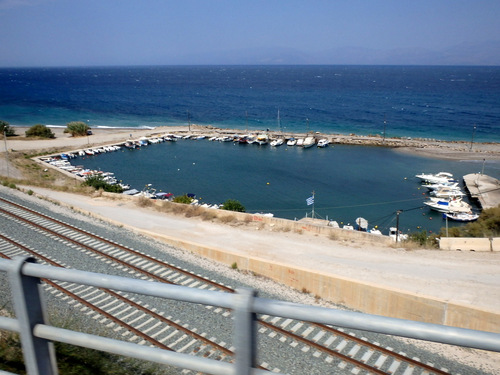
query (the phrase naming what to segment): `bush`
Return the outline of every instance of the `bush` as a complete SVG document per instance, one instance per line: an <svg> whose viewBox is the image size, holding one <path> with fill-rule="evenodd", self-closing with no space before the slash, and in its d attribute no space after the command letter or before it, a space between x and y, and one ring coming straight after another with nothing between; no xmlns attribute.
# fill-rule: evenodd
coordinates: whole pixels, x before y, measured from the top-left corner
<svg viewBox="0 0 500 375"><path fill-rule="evenodd" d="M448 232L448 236L453 237L495 237L500 236L500 206L484 210L477 221L469 223L462 227L457 227L449 228ZM445 230L441 228L441 235L445 237Z"/></svg>
<svg viewBox="0 0 500 375"><path fill-rule="evenodd" d="M238 201L236 200L229 199L225 201L221 209L226 210L238 212L245 212L246 210L244 206Z"/></svg>
<svg viewBox="0 0 500 375"><path fill-rule="evenodd" d="M192 202L192 198L191 198L186 195L181 195L183 196L176 196L173 200L173 202L178 203L186 204L190 204Z"/></svg>
<svg viewBox="0 0 500 375"><path fill-rule="evenodd" d="M66 128L63 133L70 133L73 137L82 136L86 136L88 131L90 130L90 127L85 123L81 121L74 121L68 123Z"/></svg>
<svg viewBox="0 0 500 375"><path fill-rule="evenodd" d="M28 137L32 137L51 138L55 138L55 136L51 129L41 124L36 124L28 129L25 133L27 138Z"/></svg>
<svg viewBox="0 0 500 375"><path fill-rule="evenodd" d="M87 177L83 183L84 186L91 186L95 188L97 190L101 189L107 192L118 193L122 193L123 189L120 185L107 183L103 178L102 175L94 175Z"/></svg>
<svg viewBox="0 0 500 375"><path fill-rule="evenodd" d="M0 134L3 135L5 131L6 136L11 136L15 135L15 132L13 128L11 128L9 123L5 121L1 120L0 121Z"/></svg>

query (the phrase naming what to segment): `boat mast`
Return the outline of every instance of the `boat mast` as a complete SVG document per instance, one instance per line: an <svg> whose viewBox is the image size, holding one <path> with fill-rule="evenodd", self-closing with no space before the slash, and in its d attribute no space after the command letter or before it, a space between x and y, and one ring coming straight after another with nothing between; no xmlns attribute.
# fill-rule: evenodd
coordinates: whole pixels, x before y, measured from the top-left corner
<svg viewBox="0 0 500 375"><path fill-rule="evenodd" d="M277 115L278 126L279 132L281 132L281 128L280 117L280 111L278 107L278 117Z"/></svg>

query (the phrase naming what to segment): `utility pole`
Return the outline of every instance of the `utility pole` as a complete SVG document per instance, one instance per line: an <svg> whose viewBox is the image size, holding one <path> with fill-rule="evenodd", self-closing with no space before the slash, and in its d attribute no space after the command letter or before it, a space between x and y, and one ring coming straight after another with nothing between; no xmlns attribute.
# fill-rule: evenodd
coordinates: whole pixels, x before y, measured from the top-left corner
<svg viewBox="0 0 500 375"><path fill-rule="evenodd" d="M403 211L399 210L395 213L397 214L396 229L396 243L398 243L399 237L399 219L400 213Z"/></svg>

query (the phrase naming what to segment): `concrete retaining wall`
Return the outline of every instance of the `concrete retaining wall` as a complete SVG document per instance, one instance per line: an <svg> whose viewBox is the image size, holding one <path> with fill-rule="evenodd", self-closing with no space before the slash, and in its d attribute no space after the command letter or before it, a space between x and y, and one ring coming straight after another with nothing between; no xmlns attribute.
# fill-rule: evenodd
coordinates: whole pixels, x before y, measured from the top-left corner
<svg viewBox="0 0 500 375"><path fill-rule="evenodd" d="M246 270L291 287L297 290L313 294L330 301L341 304L355 310L367 313L398 318L479 330L500 333L500 313L480 309L470 306L456 304L426 296L418 295L377 285L362 282L352 279L301 268L257 258L244 256L234 253L156 234L149 231L148 234L174 246L179 247L229 266L236 264L238 269Z"/></svg>
<svg viewBox="0 0 500 375"><path fill-rule="evenodd" d="M442 237L439 242L439 246L441 250L450 250L473 251L481 251L483 252L500 251L500 237L490 238L479 238L457 237Z"/></svg>

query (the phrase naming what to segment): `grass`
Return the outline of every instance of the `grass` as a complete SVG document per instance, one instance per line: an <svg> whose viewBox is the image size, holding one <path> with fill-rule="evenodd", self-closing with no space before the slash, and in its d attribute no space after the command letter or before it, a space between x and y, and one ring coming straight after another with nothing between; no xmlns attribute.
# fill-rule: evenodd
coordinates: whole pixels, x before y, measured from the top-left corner
<svg viewBox="0 0 500 375"><path fill-rule="evenodd" d="M101 351L94 350L58 342L54 342L57 365L60 375L117 375L122 374L145 375L167 375L177 373L172 367L126 357L116 355ZM27 374L25 367L20 337L17 333L9 332L0 330L0 372L4 371L17 374ZM67 329L77 331L81 325L75 316L65 317L61 316L59 311L50 313L51 321L57 321L55 325ZM0 310L0 315L10 317L13 315L4 310ZM96 333L101 336L106 336L103 332ZM98 325L94 330L101 330Z"/></svg>
<svg viewBox="0 0 500 375"><path fill-rule="evenodd" d="M56 354L57 366L61 375L94 375L98 374L105 375L133 374L138 375L151 375L161 373L156 370L157 365L148 363L141 363L136 360L122 357L105 352L84 348L62 343L56 342L54 346ZM17 374L26 374L20 339L18 334L8 333L2 335L0 341L0 370Z"/></svg>

